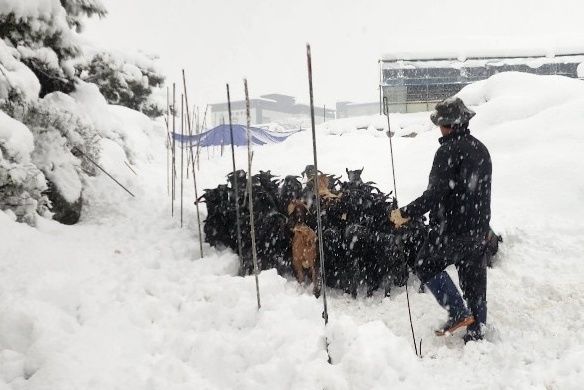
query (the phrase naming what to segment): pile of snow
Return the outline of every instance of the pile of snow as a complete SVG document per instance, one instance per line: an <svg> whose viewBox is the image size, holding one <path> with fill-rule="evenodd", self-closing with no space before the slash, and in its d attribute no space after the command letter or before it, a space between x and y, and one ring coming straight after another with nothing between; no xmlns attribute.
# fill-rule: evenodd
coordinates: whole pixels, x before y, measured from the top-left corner
<svg viewBox="0 0 584 390"><path fill-rule="evenodd" d="M10 158L17 162L25 163L30 161L30 155L34 147L32 134L26 126L10 117L4 113L0 111L0 144L2 153L0 157L5 154L7 159Z"/></svg>
<svg viewBox="0 0 584 390"><path fill-rule="evenodd" d="M537 76L527 73L505 72L488 79L477 82L463 89L458 95L464 100L467 105L480 105L480 111L482 115L473 120L473 127L481 127L492 126L505 122L530 118L544 114L537 119L544 120L549 117L549 113L558 110L571 111L565 107L566 104L577 105L584 97L584 86L583 82L560 76ZM539 126L544 128L552 123L546 121ZM562 120L556 120L560 125Z"/></svg>
<svg viewBox="0 0 584 390"><path fill-rule="evenodd" d="M144 114L122 106L109 105L95 84L80 82L71 96L74 100L73 108L76 112L85 114L95 128L99 129L103 136L117 143L125 152L130 162L137 160L149 161L152 157L151 140L158 137L164 141L164 133L160 125L153 121Z"/></svg>
<svg viewBox="0 0 584 390"><path fill-rule="evenodd" d="M584 209L581 205L584 187L576 178L581 168L582 160L577 157L577 151L584 147L584 135L581 130L584 123L584 82L559 76L538 76L521 73L502 73L487 80L470 85L457 94L478 113L471 122L471 128L481 134L491 149L508 151L506 155L493 159L494 178L493 191L498 195L493 200L496 220L519 220L552 228L555 224L564 225L568 220L571 225L584 225ZM505 171L510 166L525 170L525 174L513 176L512 180L501 182L495 173ZM511 216L495 212L502 201L513 202L521 207L514 209ZM544 216L544 207L551 207L554 211ZM529 197L537 197L541 202L526 202ZM546 198L554 202L547 203Z"/></svg>
<svg viewBox="0 0 584 390"><path fill-rule="evenodd" d="M269 270L259 275L262 308L257 312L254 277L237 278L237 259L233 253L204 246L205 258L199 259L191 180L185 187L185 227L181 230L176 199L173 220L168 196L164 144L152 136L150 164L141 159L134 183L142 188L135 200L105 181L101 183L103 194L118 202L118 207L103 208L79 226L67 227L43 219L37 230L14 222L0 211L0 236L8 238L0 248L0 385L17 389L76 388L174 389L185 388L297 389L450 388L456 383L469 388L538 388L577 389L584 380L584 333L581 326L583 313L584 187L578 178L584 169L584 143L581 81L523 74L501 74L461 90L460 95L478 113L471 122L471 132L488 146L493 160L493 226L506 239L488 281L489 327L485 341L464 346L459 334L437 339L432 332L445 316L431 295L415 293L419 285L413 277L410 283L413 323L418 341L422 338L422 360L414 356L404 289L394 289L389 299L378 293L372 298L354 300L329 289L329 325L325 328L321 317L322 301L312 298L310 290ZM319 169L336 174L365 165L363 179L375 181L387 193L392 186L388 141L377 136L377 130L343 132L342 136L331 134L332 127L318 128ZM416 137L395 137L393 144L400 204L406 204L425 189L439 131L419 131ZM299 173L312 161L311 132L302 132L282 143L254 148L254 171L270 169L280 175ZM231 168L230 155L211 158L202 150L198 178L199 189L220 185ZM391 115L392 120L428 130L428 114ZM115 139L104 142L114 160L123 156ZM248 150L236 147L236 166L246 167ZM370 117L368 123L381 123L382 117ZM327 364L326 341L333 364Z"/></svg>
<svg viewBox="0 0 584 390"><path fill-rule="evenodd" d="M388 125L387 116L383 115L375 115L371 116L361 116L334 120L326 122L317 127L329 134L337 135L341 135L353 132L361 132L365 131L375 136L386 136ZM423 113L402 114L398 113L390 113L390 124L392 134L403 137L414 137L421 132L430 131L433 127L427 114Z"/></svg>
<svg viewBox="0 0 584 390"><path fill-rule="evenodd" d="M33 72L20 61L20 56L17 50L8 46L3 40L0 40L0 66L2 70L0 73L0 101L8 98L13 93L28 99L35 98L39 95L40 89L40 84Z"/></svg>
<svg viewBox="0 0 584 390"><path fill-rule="evenodd" d="M84 194L86 202L96 201L103 204L112 198L108 195L116 184L106 177L84 156L75 155L76 148L101 165L127 187L135 187L136 172L130 166L145 163L152 159L153 143L164 144L164 130L159 123L154 122L143 114L125 107L109 105L99 91L97 86L79 81L75 92L69 95L59 92L48 94L43 99L31 100L18 104L7 103L7 107L20 121L11 118L1 111L0 144L6 159L11 158L11 163L3 162L0 171L5 170L0 177L0 183L12 185L9 198L3 199L0 209L10 208L15 210L20 220L34 221L34 206L43 199L41 192L47 189L45 178L53 184L63 199L70 204L77 202ZM18 194L18 188L24 191L23 183L38 184L38 188L26 186L27 190L22 195ZM45 200L38 212L44 214ZM32 197L38 202L29 201L31 193L38 194ZM27 199L16 203L23 195ZM27 205L25 215L21 206ZM21 164L28 163L26 170ZM18 171L15 164L20 164Z"/></svg>

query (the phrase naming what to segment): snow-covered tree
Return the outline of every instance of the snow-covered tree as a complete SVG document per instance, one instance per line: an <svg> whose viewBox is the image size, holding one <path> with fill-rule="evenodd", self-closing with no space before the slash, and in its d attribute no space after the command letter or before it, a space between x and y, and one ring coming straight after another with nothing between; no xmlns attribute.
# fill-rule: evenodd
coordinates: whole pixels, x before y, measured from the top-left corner
<svg viewBox="0 0 584 390"><path fill-rule="evenodd" d="M1 0L0 5L0 38L19 51L21 61L33 71L39 80L41 85L40 97L54 91L71 92L74 88L74 68L71 61L82 53L76 38L71 28L82 29L82 19L93 15L104 16L107 12L99 0Z"/></svg>
<svg viewBox="0 0 584 390"><path fill-rule="evenodd" d="M153 123L146 116L131 110L135 109L151 116L157 116L163 111L155 99L164 80L154 64L154 58L139 54L131 56L126 53L87 55L92 49L85 44L82 49L73 30L82 31L84 18L95 16L103 17L107 13L100 0L0 0L0 209L14 214L16 219L34 225L38 214L49 215L49 209L56 220L65 223L76 223L80 217L86 191L95 179L96 169L91 161L103 161L103 155L107 155L106 161L131 162L136 155L136 143L151 130ZM109 103L127 107L112 107Z"/></svg>
<svg viewBox="0 0 584 390"><path fill-rule="evenodd" d="M34 148L34 139L30 130L24 125L0 111L0 210L9 209L13 212L18 220L34 225L37 212L44 213L49 202L43 192L48 188L43 173L31 162L31 154Z"/></svg>
<svg viewBox="0 0 584 390"><path fill-rule="evenodd" d="M107 16L107 10L100 0L60 0L61 4L65 10L67 14L66 18L69 26L75 28L77 32L83 32L83 20L87 17L97 16L102 17Z"/></svg>
<svg viewBox="0 0 584 390"><path fill-rule="evenodd" d="M143 55L129 56L124 57L102 52L95 55L89 63L77 66L81 77L84 81L97 84L101 92L110 104L121 105L142 112L151 117L158 117L164 113L164 107L152 97L154 90L161 87L164 82L164 77L154 64L154 58Z"/></svg>
<svg viewBox="0 0 584 390"><path fill-rule="evenodd" d="M59 108L58 101L72 102L72 98L60 92L55 92L42 99L20 102L5 102L0 109L28 128L33 138L33 148L30 154L30 160L35 168L43 174L49 187L43 188L51 203L51 211L56 214L55 219L67 223L75 223L79 219L82 205L82 188L86 176L96 175L95 167L80 157L76 151L80 151L96 161L99 157L98 141L101 137L91 123L84 120L72 112Z"/></svg>

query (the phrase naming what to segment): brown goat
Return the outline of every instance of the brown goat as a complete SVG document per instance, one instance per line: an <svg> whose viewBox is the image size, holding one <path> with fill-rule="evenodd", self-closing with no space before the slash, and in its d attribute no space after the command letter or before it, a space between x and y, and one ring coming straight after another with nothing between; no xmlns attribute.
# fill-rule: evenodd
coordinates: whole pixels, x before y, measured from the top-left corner
<svg viewBox="0 0 584 390"><path fill-rule="evenodd" d="M293 233L292 244L292 265L294 273L298 283L304 283L305 279L305 270L307 271L312 282L314 295L318 297L320 293L318 282L318 276L316 268L316 258L317 254L316 247L317 236L314 230L309 227L305 222L308 210L305 204L298 200L293 200L288 207L288 212L293 221L294 225L292 229Z"/></svg>
<svg viewBox="0 0 584 390"><path fill-rule="evenodd" d="M329 188L330 186L330 178L324 175L319 175L317 180L318 186L318 192L321 198L322 198L326 201L328 200L332 200L338 198L339 196L331 192Z"/></svg>
<svg viewBox="0 0 584 390"><path fill-rule="evenodd" d="M318 293L318 286L316 266L316 244L317 236L314 230L305 224L296 224L293 229L292 250L292 265L296 278L299 283L303 283L305 279L304 271L307 271L314 287L314 292L316 296Z"/></svg>

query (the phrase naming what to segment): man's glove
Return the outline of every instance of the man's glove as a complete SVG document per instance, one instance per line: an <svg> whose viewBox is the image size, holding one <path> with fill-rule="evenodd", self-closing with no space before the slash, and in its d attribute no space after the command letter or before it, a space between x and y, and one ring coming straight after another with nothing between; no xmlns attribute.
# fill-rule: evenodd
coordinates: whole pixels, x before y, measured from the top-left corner
<svg viewBox="0 0 584 390"><path fill-rule="evenodd" d="M396 228L400 228L403 225L410 221L410 218L405 218L401 215L401 211L398 209L393 209L395 210L391 210L389 217L390 221L394 224Z"/></svg>

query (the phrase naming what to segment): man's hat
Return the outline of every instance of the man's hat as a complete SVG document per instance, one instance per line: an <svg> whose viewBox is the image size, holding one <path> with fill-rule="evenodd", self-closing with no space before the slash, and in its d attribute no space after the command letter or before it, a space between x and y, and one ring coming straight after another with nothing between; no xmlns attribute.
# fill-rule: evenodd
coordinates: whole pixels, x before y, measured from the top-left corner
<svg viewBox="0 0 584 390"><path fill-rule="evenodd" d="M435 105L435 110L430 117L431 121L437 126L450 126L467 124L476 113L465 106L465 105L461 99L457 97L450 97Z"/></svg>

